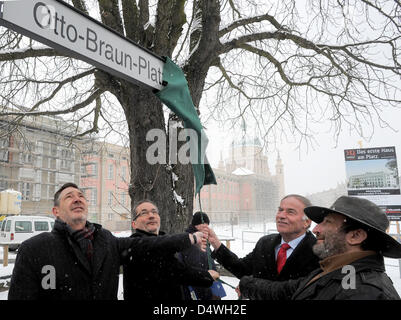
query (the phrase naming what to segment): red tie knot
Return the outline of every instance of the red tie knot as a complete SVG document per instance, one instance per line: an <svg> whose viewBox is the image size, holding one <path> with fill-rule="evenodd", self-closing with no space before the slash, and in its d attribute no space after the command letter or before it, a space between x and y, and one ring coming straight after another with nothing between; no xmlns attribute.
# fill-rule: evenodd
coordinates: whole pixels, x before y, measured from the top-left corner
<svg viewBox="0 0 401 320"><path fill-rule="evenodd" d="M287 243L283 243L281 246L281 249L285 250L285 251L289 249L290 247L291 246Z"/></svg>

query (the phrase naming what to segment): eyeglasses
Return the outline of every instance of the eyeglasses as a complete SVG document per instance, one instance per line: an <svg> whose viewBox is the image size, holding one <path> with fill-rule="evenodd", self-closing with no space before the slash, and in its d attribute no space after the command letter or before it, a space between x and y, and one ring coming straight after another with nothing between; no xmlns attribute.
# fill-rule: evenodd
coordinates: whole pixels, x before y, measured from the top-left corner
<svg viewBox="0 0 401 320"><path fill-rule="evenodd" d="M135 221L138 217L143 216L148 216L151 212L154 215L158 215L158 211L155 209L153 209L149 211L147 210L143 210L137 215L133 218L133 221Z"/></svg>

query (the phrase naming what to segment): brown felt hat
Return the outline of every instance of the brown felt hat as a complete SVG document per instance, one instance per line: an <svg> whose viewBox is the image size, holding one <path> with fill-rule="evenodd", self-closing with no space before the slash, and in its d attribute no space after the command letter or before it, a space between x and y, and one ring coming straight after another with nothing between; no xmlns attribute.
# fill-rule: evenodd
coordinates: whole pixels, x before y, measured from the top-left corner
<svg viewBox="0 0 401 320"><path fill-rule="evenodd" d="M313 221L317 223L321 223L326 215L330 213L335 213L343 215L361 223L369 228L369 231L373 232L380 243L381 251L384 256L394 258L401 258L401 243L400 243L385 232L389 226L389 221L386 215L382 209L372 202L366 199L358 197L342 196L336 200L330 208L315 206L306 207L304 210L305 214Z"/></svg>

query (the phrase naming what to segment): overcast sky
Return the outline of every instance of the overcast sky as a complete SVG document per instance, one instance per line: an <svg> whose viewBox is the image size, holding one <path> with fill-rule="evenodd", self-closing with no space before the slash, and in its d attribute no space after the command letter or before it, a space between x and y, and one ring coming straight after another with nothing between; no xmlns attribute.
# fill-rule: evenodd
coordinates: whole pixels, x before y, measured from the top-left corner
<svg viewBox="0 0 401 320"><path fill-rule="evenodd" d="M336 187L338 183L346 182L346 174L344 156L344 149L355 149L360 148L359 140L364 148L395 146L398 165L400 165L399 157L401 157L401 110L395 110L387 111L381 114L384 119L388 121L397 132L387 129L382 129L376 124L374 135L369 141L364 140L357 135L346 132L342 132L337 144L333 138L333 133L318 133L315 138L320 145L316 145L314 150L304 148L301 150L297 150L297 145L293 144L282 144L279 148L281 157L284 164L285 186L285 193L298 193L306 195ZM208 126L207 134L209 138L209 144L207 150L207 154L212 166L217 166L221 150L223 153L223 159L228 157L227 150L233 136L226 132L221 132ZM275 164L277 156L276 152L268 154L270 173L275 174Z"/></svg>

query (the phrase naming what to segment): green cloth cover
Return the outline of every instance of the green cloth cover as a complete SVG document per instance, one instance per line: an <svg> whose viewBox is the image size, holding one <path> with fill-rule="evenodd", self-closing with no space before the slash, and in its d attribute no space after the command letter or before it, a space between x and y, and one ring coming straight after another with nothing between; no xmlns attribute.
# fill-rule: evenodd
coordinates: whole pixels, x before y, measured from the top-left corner
<svg viewBox="0 0 401 320"><path fill-rule="evenodd" d="M204 185L213 184L217 184L213 171L207 160L205 152L208 143L208 139L202 127L200 120L193 104L186 79L183 72L172 60L167 57L166 60L163 71L163 79L167 84L166 86L155 94L160 100L178 116L184 121L184 128L196 130L198 146L192 145L195 141L195 139L190 139L190 144L191 150L201 150L197 154L196 164L192 162L196 185L196 194L198 194L203 186Z"/></svg>

